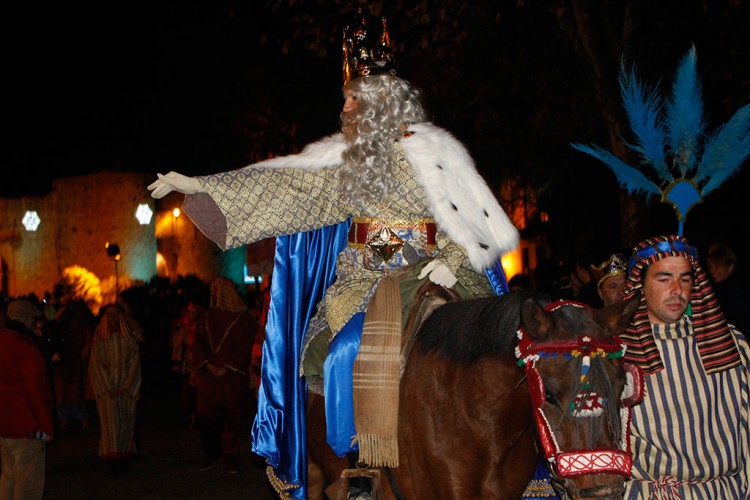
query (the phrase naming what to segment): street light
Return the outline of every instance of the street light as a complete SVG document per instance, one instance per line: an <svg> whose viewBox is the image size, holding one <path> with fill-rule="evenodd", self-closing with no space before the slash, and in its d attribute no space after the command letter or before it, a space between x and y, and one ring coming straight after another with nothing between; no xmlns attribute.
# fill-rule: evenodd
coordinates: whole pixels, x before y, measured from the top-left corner
<svg viewBox="0 0 750 500"><path fill-rule="evenodd" d="M180 216L181 212L180 208L174 208L172 211L172 216L171 220L172 228L171 234L172 266L170 273L173 281L178 275L178 254L180 247L179 243L179 239L175 233L175 226L176 222Z"/></svg>
<svg viewBox="0 0 750 500"><path fill-rule="evenodd" d="M119 301L119 290L118 267L118 262L121 257L119 246L120 245L107 243L106 241L105 246L108 257L114 261L115 267L115 276L116 280L115 283L116 301Z"/></svg>

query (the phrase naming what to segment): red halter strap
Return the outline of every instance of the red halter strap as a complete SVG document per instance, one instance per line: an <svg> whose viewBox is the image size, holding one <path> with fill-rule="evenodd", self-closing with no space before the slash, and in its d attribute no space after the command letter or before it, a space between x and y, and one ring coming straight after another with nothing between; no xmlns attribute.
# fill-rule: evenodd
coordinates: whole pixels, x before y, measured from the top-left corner
<svg viewBox="0 0 750 500"><path fill-rule="evenodd" d="M545 458L555 464L558 477L574 477L582 475L607 473L629 477L632 464L629 439L630 429L630 407L642 398L643 378L642 372L634 365L625 365L627 381L620 402L620 411L622 422L622 431L619 449L587 450L565 452L561 450L544 412L546 401L544 383L535 363L541 359L560 356L570 359L582 357L582 381L587 375L591 358L596 357L618 358L624 355L625 347L617 337L603 338L593 338L587 335L581 335L575 339L559 341L534 342L526 336L523 327L518 332L519 341L515 351L519 360L518 364L525 367L538 432ZM573 413L578 419L600 415L602 411L602 399L595 392L581 397L585 399L585 404ZM567 306L587 308L586 304L570 301L556 301L544 308L548 312Z"/></svg>

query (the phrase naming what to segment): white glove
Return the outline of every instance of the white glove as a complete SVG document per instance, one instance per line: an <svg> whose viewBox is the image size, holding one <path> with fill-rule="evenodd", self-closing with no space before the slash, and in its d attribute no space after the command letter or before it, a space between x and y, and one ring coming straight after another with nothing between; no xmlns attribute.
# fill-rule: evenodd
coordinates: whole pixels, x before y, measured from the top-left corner
<svg viewBox="0 0 750 500"><path fill-rule="evenodd" d="M435 259L426 264L417 278L422 279L429 274L430 281L446 288L451 288L456 284L457 280L456 276L452 272L441 260Z"/></svg>
<svg viewBox="0 0 750 500"><path fill-rule="evenodd" d="M162 198L171 192L176 191L185 194L196 194L204 191L197 179L190 177L172 171L165 175L157 174L158 180L149 185L147 189L152 191L151 196L157 199Z"/></svg>

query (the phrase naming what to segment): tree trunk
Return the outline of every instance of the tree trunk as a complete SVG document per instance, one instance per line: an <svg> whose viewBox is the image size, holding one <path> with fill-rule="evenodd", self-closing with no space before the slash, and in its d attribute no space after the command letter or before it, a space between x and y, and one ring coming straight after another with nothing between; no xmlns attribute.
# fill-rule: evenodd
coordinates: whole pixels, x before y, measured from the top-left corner
<svg viewBox="0 0 750 500"><path fill-rule="evenodd" d="M637 2L618 3L607 0L564 0L559 5L555 13L561 30L571 42L588 78L607 127L611 150L617 156L627 162L629 150L623 143L623 131L628 129L627 118L621 106L618 83L619 65L623 55L623 48L628 45L633 28L637 20ZM619 193L620 202L621 246L629 248L642 239L650 226L648 215L644 201L636 198L622 188Z"/></svg>

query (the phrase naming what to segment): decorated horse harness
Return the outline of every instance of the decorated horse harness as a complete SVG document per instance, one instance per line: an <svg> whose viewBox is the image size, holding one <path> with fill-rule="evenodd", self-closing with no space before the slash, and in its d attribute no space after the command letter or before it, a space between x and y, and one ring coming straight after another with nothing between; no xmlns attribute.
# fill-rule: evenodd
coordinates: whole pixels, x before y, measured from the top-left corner
<svg viewBox="0 0 750 500"><path fill-rule="evenodd" d="M574 477L586 474L614 474L629 478L632 464L630 449L630 407L642 399L643 391L643 375L639 367L625 363L626 383L620 400L621 436L619 449L584 450L567 452L560 449L544 410L546 397L544 383L536 365L539 359L562 356L566 359L581 358L581 382L583 389L576 396L569 409L575 418L588 418L601 416L607 402L602 396L591 390L588 380L591 360L597 357L613 359L622 357L626 349L617 336L605 338L593 338L588 335L581 335L576 340L534 342L526 336L522 326L517 333L519 340L516 350L519 366L525 367L537 428L545 459L556 466L556 473L560 478ZM563 307L589 308L584 304L573 301L555 301L544 308L548 313Z"/></svg>

